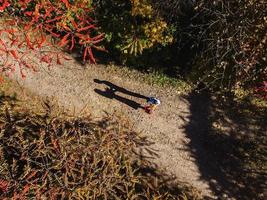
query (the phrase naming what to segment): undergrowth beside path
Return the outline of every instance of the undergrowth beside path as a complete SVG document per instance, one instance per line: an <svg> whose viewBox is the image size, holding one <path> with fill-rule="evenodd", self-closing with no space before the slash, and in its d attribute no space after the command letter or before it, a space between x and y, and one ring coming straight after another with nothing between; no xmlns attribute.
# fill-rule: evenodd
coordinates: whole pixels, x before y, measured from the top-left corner
<svg viewBox="0 0 267 200"><path fill-rule="evenodd" d="M29 101L27 106L23 106L25 102L21 101L16 95L10 95L3 90L0 97L0 198L27 199L33 198L38 199L127 199L198 199L198 193L192 189L181 184L173 182L171 178L163 174L141 156L136 153L135 149L139 146L149 146L149 142L137 133L129 129L128 122L123 119L109 116L97 121L87 117L78 118L65 116L63 111L57 110L49 101L43 101L43 106L32 107Z"/></svg>

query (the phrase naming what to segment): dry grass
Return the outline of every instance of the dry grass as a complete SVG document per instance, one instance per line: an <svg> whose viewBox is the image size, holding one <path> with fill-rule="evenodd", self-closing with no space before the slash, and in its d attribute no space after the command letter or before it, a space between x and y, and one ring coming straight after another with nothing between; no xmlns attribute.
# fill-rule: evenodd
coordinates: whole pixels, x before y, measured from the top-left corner
<svg viewBox="0 0 267 200"><path fill-rule="evenodd" d="M149 71L145 73L143 73L137 70L128 67L122 66L118 66L111 64L112 65L107 65L106 68L107 72L117 74L115 75L126 77L132 80L137 80L140 82L145 83L152 86L167 89L181 93L185 94L190 91L192 90L192 85L191 85L186 81L180 78L173 78L169 77L162 72L153 71Z"/></svg>
<svg viewBox="0 0 267 200"><path fill-rule="evenodd" d="M95 121L88 117L79 118L67 117L48 103L44 102L43 107L37 106L31 107L29 102L25 107L25 102L17 100L16 95L7 95L8 90L2 93L0 99L0 199L7 199L11 198L16 199L197 199L199 194L191 188L176 184L167 176L163 175L147 161L135 152L137 147L150 145L146 139L141 137L135 132L130 130L128 122L123 119L112 116L107 116L101 120Z"/></svg>

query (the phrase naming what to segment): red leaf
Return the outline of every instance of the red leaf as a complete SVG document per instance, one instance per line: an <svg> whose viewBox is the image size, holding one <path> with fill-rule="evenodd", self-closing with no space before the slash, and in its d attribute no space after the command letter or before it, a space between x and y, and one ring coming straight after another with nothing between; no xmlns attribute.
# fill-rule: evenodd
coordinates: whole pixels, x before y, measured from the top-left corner
<svg viewBox="0 0 267 200"><path fill-rule="evenodd" d="M24 43L24 41L23 41L17 46L20 48L21 48Z"/></svg>
<svg viewBox="0 0 267 200"><path fill-rule="evenodd" d="M33 171L27 178L27 180L29 180L37 174L37 171Z"/></svg>
<svg viewBox="0 0 267 200"><path fill-rule="evenodd" d="M55 37L59 38L60 36L60 35L53 32L53 31L46 27L45 30L49 32L49 33Z"/></svg>
<svg viewBox="0 0 267 200"><path fill-rule="evenodd" d="M46 41L46 38L43 34L42 37L41 41L38 45L38 48L41 48Z"/></svg>
<svg viewBox="0 0 267 200"><path fill-rule="evenodd" d="M17 31L13 29L6 29L2 31L9 33L13 33Z"/></svg>
<svg viewBox="0 0 267 200"><path fill-rule="evenodd" d="M84 27L77 30L77 32L79 32L93 28L95 28L95 25L91 25Z"/></svg>
<svg viewBox="0 0 267 200"><path fill-rule="evenodd" d="M26 75L24 74L22 69L20 69L20 72L21 76L23 79L26 78Z"/></svg>
<svg viewBox="0 0 267 200"><path fill-rule="evenodd" d="M70 49L71 51L74 47L75 43L74 36L72 36L71 41L71 45Z"/></svg>
<svg viewBox="0 0 267 200"><path fill-rule="evenodd" d="M54 7L50 7L52 8L47 8L45 12L46 12L44 16L44 18L51 17L51 12L55 11L54 10Z"/></svg>
<svg viewBox="0 0 267 200"><path fill-rule="evenodd" d="M24 197L28 192L30 188L30 185L28 184L26 185L25 185L23 190L21 194L20 193L20 197Z"/></svg>
<svg viewBox="0 0 267 200"><path fill-rule="evenodd" d="M60 57L58 53L57 56L57 64L61 65L62 63L60 59Z"/></svg>
<svg viewBox="0 0 267 200"><path fill-rule="evenodd" d="M10 2L9 4L8 0L4 0L3 4L4 5L0 6L0 12L3 12L9 5L10 7ZM2 0L1 1L2 3Z"/></svg>
<svg viewBox="0 0 267 200"><path fill-rule="evenodd" d="M25 67L30 69L33 68L32 66L27 63L28 62L23 61L22 63Z"/></svg>
<svg viewBox="0 0 267 200"><path fill-rule="evenodd" d="M96 40L92 41L93 44L96 44L104 40L104 38L103 38Z"/></svg>
<svg viewBox="0 0 267 200"><path fill-rule="evenodd" d="M20 0L19 4L22 6L22 10L24 10L28 7L26 6L33 0L23 0L23 2Z"/></svg>
<svg viewBox="0 0 267 200"><path fill-rule="evenodd" d="M69 4L68 0L60 0L65 4L66 8L70 8L70 4Z"/></svg>
<svg viewBox="0 0 267 200"><path fill-rule="evenodd" d="M28 34L26 34L25 39L28 47L33 50L34 49L33 45L32 45Z"/></svg>
<svg viewBox="0 0 267 200"><path fill-rule="evenodd" d="M103 39L104 35L104 33L101 34L98 35L98 36L91 38L94 40Z"/></svg>
<svg viewBox="0 0 267 200"><path fill-rule="evenodd" d="M60 20L63 16L60 16L56 17L52 19L46 21L46 23L49 23Z"/></svg>
<svg viewBox="0 0 267 200"><path fill-rule="evenodd" d="M78 33L74 34L81 39L85 39L86 36L82 34Z"/></svg>
<svg viewBox="0 0 267 200"><path fill-rule="evenodd" d="M69 33L65 35L59 43L60 48L61 47L65 46L68 42L68 40L67 40L70 35L70 33Z"/></svg>
<svg viewBox="0 0 267 200"><path fill-rule="evenodd" d="M15 59L18 59L17 51L13 50L8 51L10 52Z"/></svg>
<svg viewBox="0 0 267 200"><path fill-rule="evenodd" d="M50 64L52 62L52 58L47 55L46 55L42 57L41 60L43 62Z"/></svg>
<svg viewBox="0 0 267 200"><path fill-rule="evenodd" d="M16 190L12 198L12 200L16 200L18 196Z"/></svg>
<svg viewBox="0 0 267 200"><path fill-rule="evenodd" d="M71 32L72 30L67 26L63 24L62 27L66 30Z"/></svg>
<svg viewBox="0 0 267 200"><path fill-rule="evenodd" d="M16 44L18 43L18 38L14 39L13 39L11 43L11 47Z"/></svg>
<svg viewBox="0 0 267 200"><path fill-rule="evenodd" d="M6 45L0 38L0 43L6 50Z"/></svg>
<svg viewBox="0 0 267 200"><path fill-rule="evenodd" d="M31 11L27 11L23 13L28 16L32 16L33 14L33 12Z"/></svg>
<svg viewBox="0 0 267 200"><path fill-rule="evenodd" d="M5 53L6 53L6 49L0 48L0 51L4 52Z"/></svg>
<svg viewBox="0 0 267 200"><path fill-rule="evenodd" d="M28 24L24 26L24 30L25 32L29 30L31 27L32 29L33 23L34 25L33 19L30 23L26 23Z"/></svg>
<svg viewBox="0 0 267 200"><path fill-rule="evenodd" d="M65 59L63 60L71 60L73 59L64 55L61 57Z"/></svg>
<svg viewBox="0 0 267 200"><path fill-rule="evenodd" d="M40 15L39 10L40 5L38 4L36 4L35 9L35 13L34 11L35 18L34 16L35 21L38 21Z"/></svg>
<svg viewBox="0 0 267 200"><path fill-rule="evenodd" d="M54 140L53 138L51 141L53 146L57 153L60 153L60 147L57 139Z"/></svg>
<svg viewBox="0 0 267 200"><path fill-rule="evenodd" d="M88 47L86 47L83 54L83 62L87 61L86 60L87 53L88 49Z"/></svg>
<svg viewBox="0 0 267 200"><path fill-rule="evenodd" d="M96 61L93 55L92 50L91 48L88 48L89 56L90 56L90 60L95 64L96 64Z"/></svg>
<svg viewBox="0 0 267 200"><path fill-rule="evenodd" d="M92 46L93 48L99 51L109 52L105 49L106 48L96 46Z"/></svg>
<svg viewBox="0 0 267 200"><path fill-rule="evenodd" d="M76 22L72 19L71 20L72 25L76 30L78 27L78 26Z"/></svg>

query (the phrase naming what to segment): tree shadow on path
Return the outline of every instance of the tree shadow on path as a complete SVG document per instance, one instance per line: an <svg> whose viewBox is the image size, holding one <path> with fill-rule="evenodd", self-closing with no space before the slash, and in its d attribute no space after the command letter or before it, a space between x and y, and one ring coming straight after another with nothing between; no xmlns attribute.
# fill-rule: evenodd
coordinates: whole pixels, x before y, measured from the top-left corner
<svg viewBox="0 0 267 200"><path fill-rule="evenodd" d="M94 82L99 84L103 84L107 86L105 90L105 91L100 90L98 89L94 89L94 91L98 94L110 99L114 99L127 105L132 108L137 110L138 108L144 109L144 107L140 104L134 101L118 95L115 93L119 92L130 96L147 100L149 99L149 97L130 91L124 88L118 86L108 81L96 79L94 79Z"/></svg>
<svg viewBox="0 0 267 200"><path fill-rule="evenodd" d="M201 93L193 92L185 97L190 104L190 111L189 122L184 126L187 136L190 140L188 147L195 159L201 173L201 178L208 182L211 189L219 199L232 199L249 200L256 199L258 200L266 198L267 179L266 162L267 155L266 146L266 135L267 109L262 110L251 104L245 104L243 101L240 105L232 99L228 99L225 103L220 99L217 100L206 91Z"/></svg>

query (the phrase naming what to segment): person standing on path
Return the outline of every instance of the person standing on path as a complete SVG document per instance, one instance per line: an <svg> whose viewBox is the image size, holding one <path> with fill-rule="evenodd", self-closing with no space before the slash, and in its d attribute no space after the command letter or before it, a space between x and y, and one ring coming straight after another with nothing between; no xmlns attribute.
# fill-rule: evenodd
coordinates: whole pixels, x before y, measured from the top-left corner
<svg viewBox="0 0 267 200"><path fill-rule="evenodd" d="M159 105L161 104L160 100L154 97L150 97L147 101L148 105L146 106L145 107L145 111L150 114L152 114L152 113L158 106Z"/></svg>

